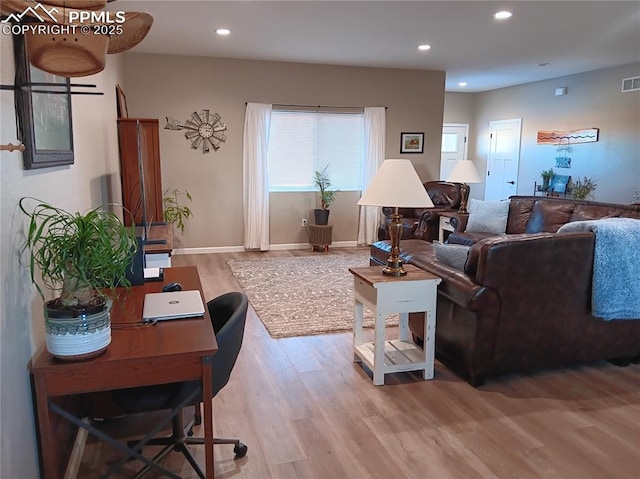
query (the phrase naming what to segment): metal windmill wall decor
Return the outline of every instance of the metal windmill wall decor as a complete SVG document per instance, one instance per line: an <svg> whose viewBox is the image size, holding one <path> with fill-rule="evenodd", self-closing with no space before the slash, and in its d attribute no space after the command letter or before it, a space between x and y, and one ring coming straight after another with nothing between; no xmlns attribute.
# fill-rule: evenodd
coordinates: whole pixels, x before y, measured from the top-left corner
<svg viewBox="0 0 640 479"><path fill-rule="evenodd" d="M166 117L167 123L164 129L175 130L187 130L184 137L191 142L191 149L202 149L202 154L209 153L211 147L216 152L220 147L221 143L226 141L225 129L227 129L226 124L222 123L221 117L218 113L210 114L209 109L204 109L200 115L197 111L192 113L191 118L183 122Z"/></svg>

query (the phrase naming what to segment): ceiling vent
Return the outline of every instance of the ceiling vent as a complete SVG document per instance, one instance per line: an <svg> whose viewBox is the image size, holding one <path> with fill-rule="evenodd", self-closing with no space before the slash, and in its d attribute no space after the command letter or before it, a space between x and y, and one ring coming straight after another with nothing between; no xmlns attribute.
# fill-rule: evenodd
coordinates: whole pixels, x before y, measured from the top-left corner
<svg viewBox="0 0 640 479"><path fill-rule="evenodd" d="M636 76L638 77L624 78L622 81L622 87L621 91L624 92L639 91L640 89L640 76Z"/></svg>

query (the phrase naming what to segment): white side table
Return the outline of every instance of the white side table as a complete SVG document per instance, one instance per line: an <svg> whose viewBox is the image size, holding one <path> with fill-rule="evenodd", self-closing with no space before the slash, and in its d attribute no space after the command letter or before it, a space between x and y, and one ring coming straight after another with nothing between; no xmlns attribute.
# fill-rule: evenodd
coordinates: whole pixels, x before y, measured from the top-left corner
<svg viewBox="0 0 640 479"><path fill-rule="evenodd" d="M445 232L453 232L454 230L453 226L450 224L451 216L448 216L441 213L439 216L439 237L438 239L441 244L445 241Z"/></svg>
<svg viewBox="0 0 640 479"><path fill-rule="evenodd" d="M439 215L439 236L438 240L442 243L445 242L449 234L455 230L451 223L451 218L456 217L461 217L468 216L468 214L463 214L456 212L440 212Z"/></svg>
<svg viewBox="0 0 640 479"><path fill-rule="evenodd" d="M384 385L384 374L405 371L424 370L424 379L433 379L434 373L437 285L442 281L439 277L411 265L404 265L407 276L397 277L383 275L381 266L358 268L349 268L354 278L354 362L364 362L373 372L373 384ZM409 312L424 312L425 330L424 346L422 350L409 339L408 316ZM375 338L373 342L363 342L363 309L364 305L375 314ZM393 313L399 313L399 338L394 340L386 340L385 319Z"/></svg>

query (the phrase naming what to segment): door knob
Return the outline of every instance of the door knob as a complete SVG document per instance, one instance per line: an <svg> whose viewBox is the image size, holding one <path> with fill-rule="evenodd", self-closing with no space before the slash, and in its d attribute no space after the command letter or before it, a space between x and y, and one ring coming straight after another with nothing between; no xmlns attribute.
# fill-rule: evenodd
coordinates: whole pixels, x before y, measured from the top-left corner
<svg viewBox="0 0 640 479"><path fill-rule="evenodd" d="M515 184L515 181L509 181L506 183L511 184L513 184L511 185Z"/></svg>

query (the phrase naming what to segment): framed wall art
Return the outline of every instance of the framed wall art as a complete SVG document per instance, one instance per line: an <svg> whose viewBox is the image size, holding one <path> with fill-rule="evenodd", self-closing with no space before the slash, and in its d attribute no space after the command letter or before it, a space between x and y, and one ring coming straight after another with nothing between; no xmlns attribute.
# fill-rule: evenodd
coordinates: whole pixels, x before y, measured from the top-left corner
<svg viewBox="0 0 640 479"><path fill-rule="evenodd" d="M401 132L401 142L400 153L424 153L424 133L420 132L419 133L413 132Z"/></svg>
<svg viewBox="0 0 640 479"><path fill-rule="evenodd" d="M40 70L30 65L23 36L15 36L14 40L16 64L16 104L18 120L19 136L25 147L23 154L25 170L74 164L73 138L70 83L69 78L57 76Z"/></svg>

